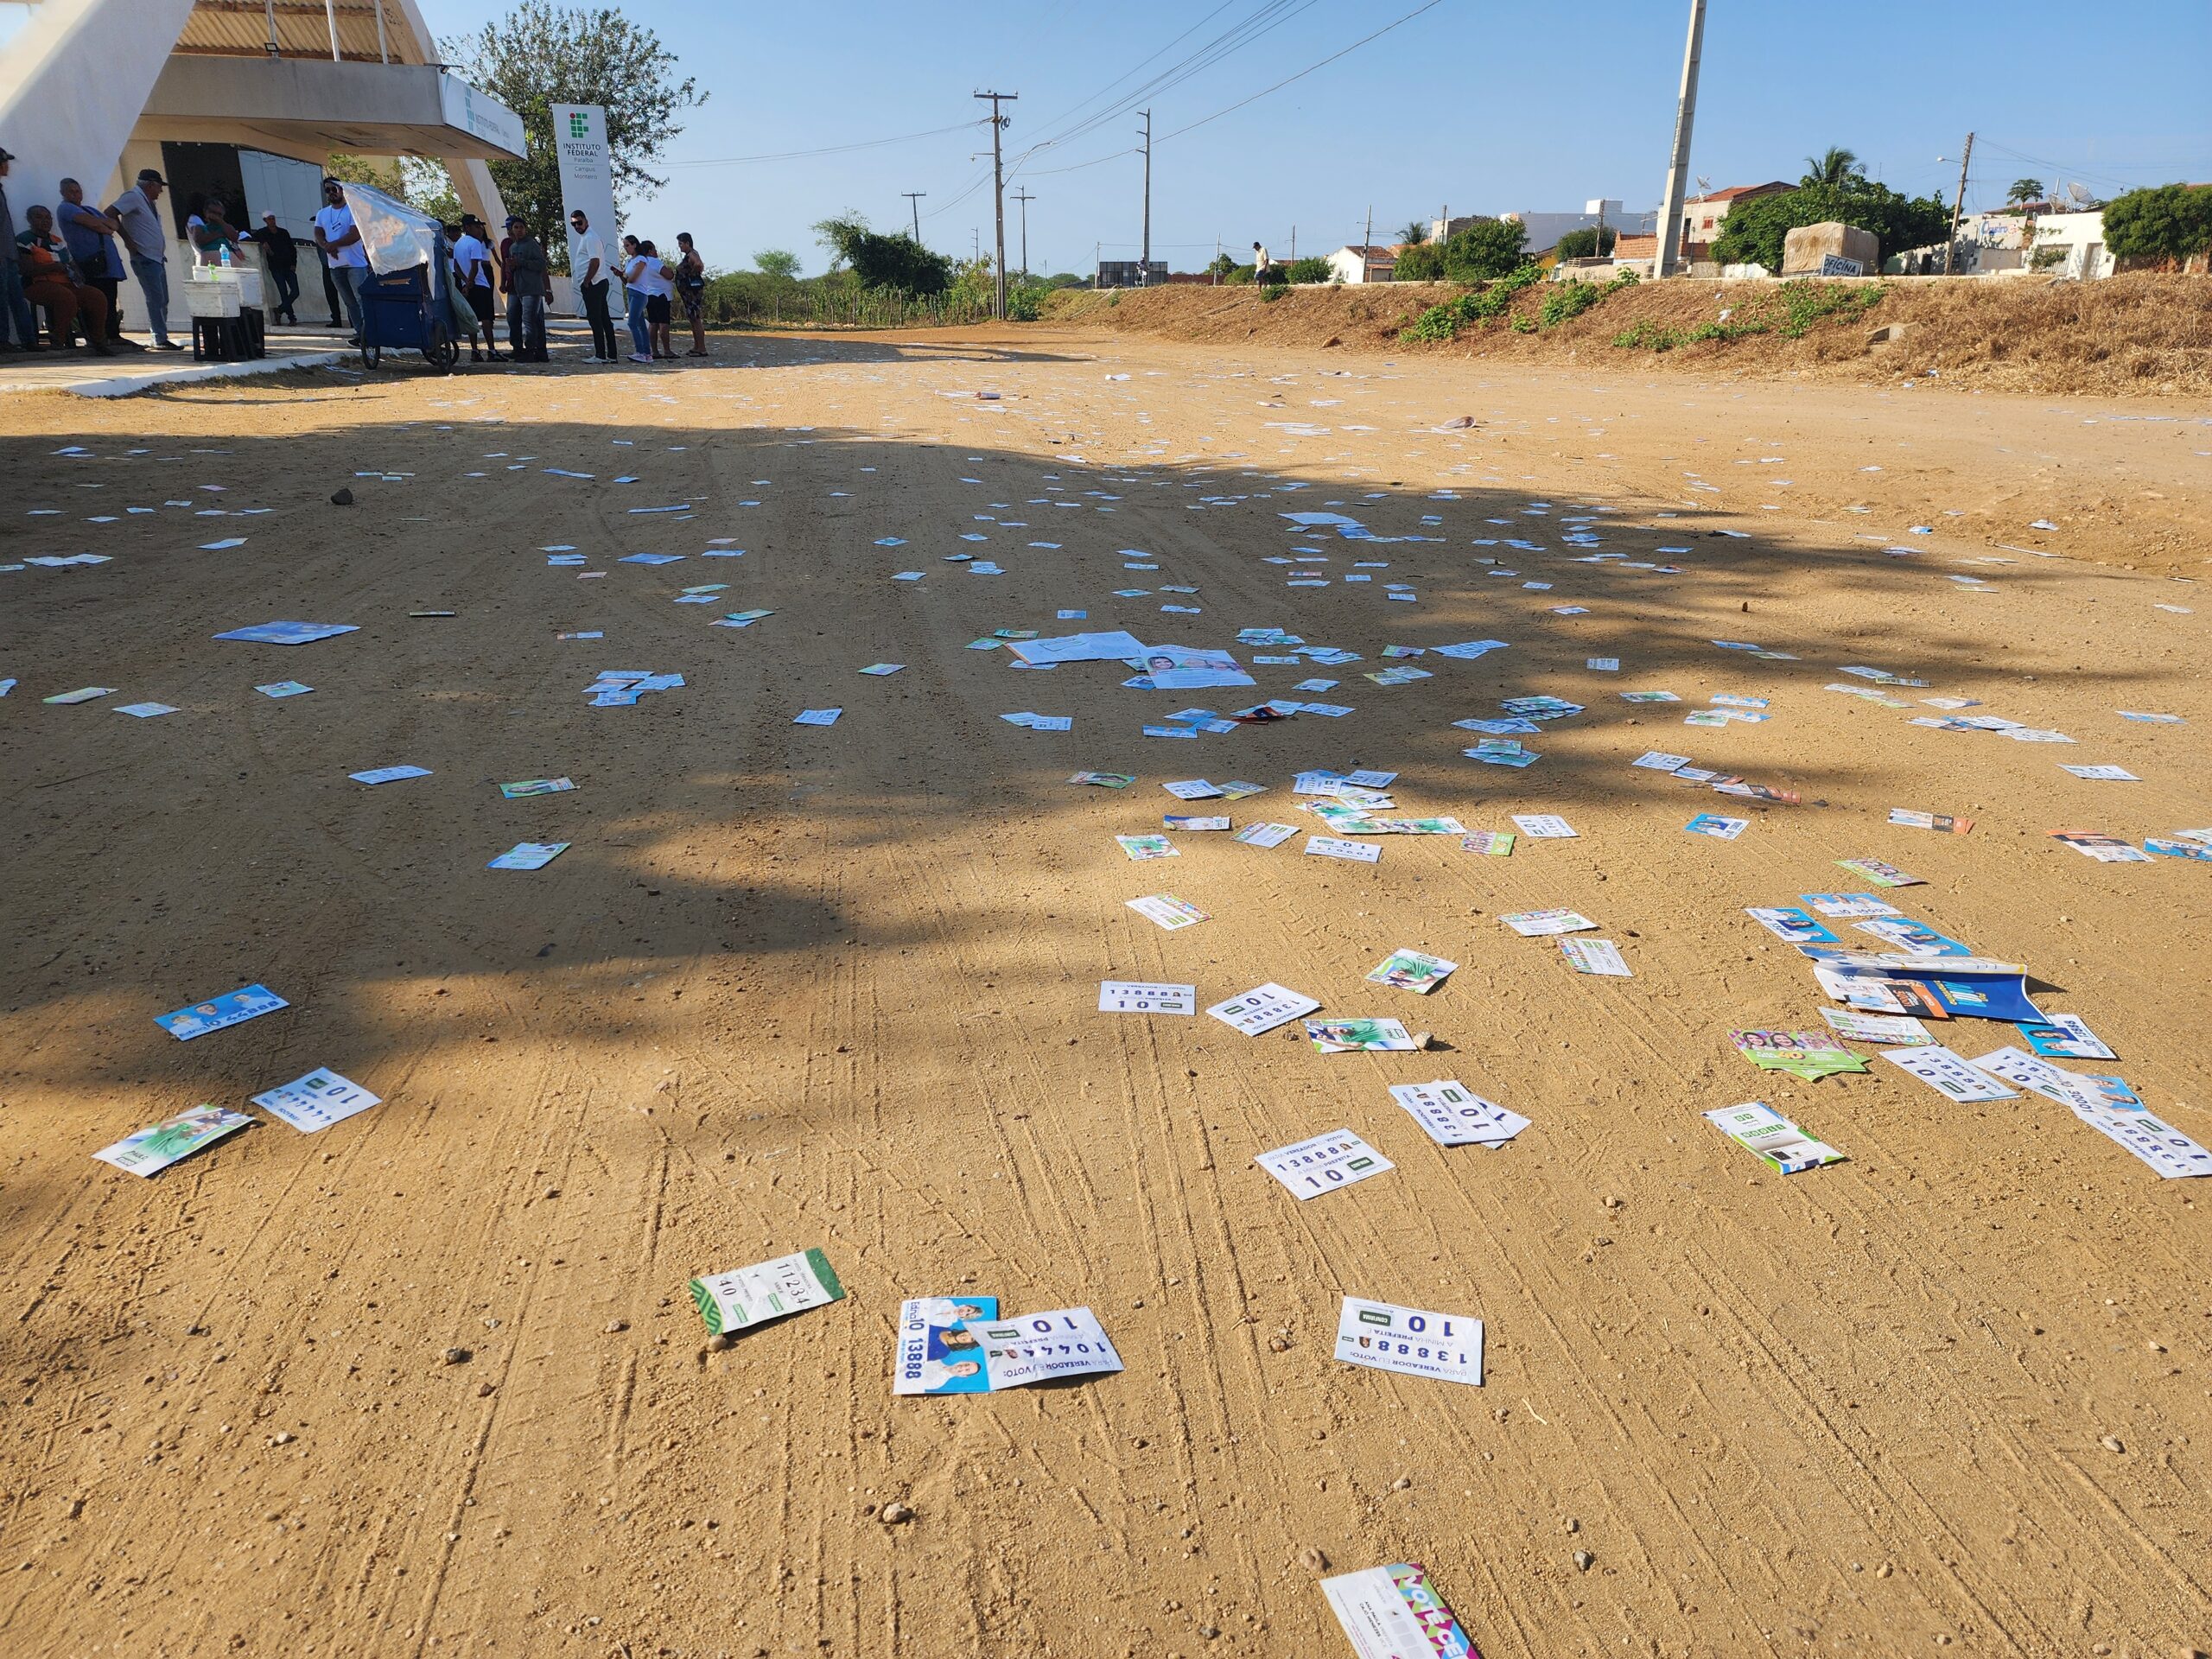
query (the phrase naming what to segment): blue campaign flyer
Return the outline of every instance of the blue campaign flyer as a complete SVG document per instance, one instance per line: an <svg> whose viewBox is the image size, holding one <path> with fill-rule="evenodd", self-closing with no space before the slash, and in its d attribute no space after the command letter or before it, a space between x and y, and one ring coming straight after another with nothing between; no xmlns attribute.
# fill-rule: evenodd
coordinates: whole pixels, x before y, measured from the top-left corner
<svg viewBox="0 0 2212 1659"><path fill-rule="evenodd" d="M261 984L251 984L233 992L156 1017L156 1023L180 1040L188 1040L289 1006L285 1001Z"/></svg>
<svg viewBox="0 0 2212 1659"><path fill-rule="evenodd" d="M997 1320L998 1300L993 1296L911 1298L902 1303L894 1389L896 1395L944 1395L987 1392L989 1388L980 1338L972 1327Z"/></svg>
<svg viewBox="0 0 2212 1659"><path fill-rule="evenodd" d="M358 630L358 625L332 625L298 621L279 620L229 631L213 636L215 639L290 645L308 643Z"/></svg>

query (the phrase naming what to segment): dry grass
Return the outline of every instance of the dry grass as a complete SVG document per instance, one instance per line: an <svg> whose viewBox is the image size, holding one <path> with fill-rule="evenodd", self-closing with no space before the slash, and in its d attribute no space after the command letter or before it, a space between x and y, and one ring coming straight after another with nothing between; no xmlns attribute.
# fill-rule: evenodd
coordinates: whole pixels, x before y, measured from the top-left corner
<svg viewBox="0 0 2212 1659"><path fill-rule="evenodd" d="M1872 310L1815 323L1801 340L1771 334L1688 343L1665 353L1616 347L1612 337L1637 322L1684 331L1773 288L1773 283L1647 283L1615 295L1581 317L1540 334L1515 334L1501 321L1468 328L1448 344L1405 343L1399 331L1423 310L1458 294L1450 285L1301 288L1265 304L1252 286L1167 289L1111 295L1071 293L1056 296L1051 318L1184 340L1452 354L1471 358L1643 367L1878 383L1937 376L1952 384L2030 393L2200 397L2212 395L2212 280L2138 272L2090 284L2025 278L1980 281L1889 280ZM1877 345L1869 337L1887 324L1904 324L1903 339ZM1521 297L1516 310L1532 313L1544 294L1541 288Z"/></svg>

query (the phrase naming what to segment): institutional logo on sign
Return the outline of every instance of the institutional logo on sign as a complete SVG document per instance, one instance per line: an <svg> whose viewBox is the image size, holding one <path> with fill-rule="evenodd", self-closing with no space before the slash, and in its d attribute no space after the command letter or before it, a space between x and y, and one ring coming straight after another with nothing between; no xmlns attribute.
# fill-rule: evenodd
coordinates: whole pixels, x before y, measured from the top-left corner
<svg viewBox="0 0 2212 1659"><path fill-rule="evenodd" d="M583 138L588 137L588 121L587 117L580 112L572 112L569 118L570 136L575 138Z"/></svg>

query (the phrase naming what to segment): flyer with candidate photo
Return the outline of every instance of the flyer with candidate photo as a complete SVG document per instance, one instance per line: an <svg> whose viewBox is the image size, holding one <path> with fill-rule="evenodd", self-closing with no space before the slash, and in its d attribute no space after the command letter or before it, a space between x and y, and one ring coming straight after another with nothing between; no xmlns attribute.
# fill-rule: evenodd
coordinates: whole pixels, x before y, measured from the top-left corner
<svg viewBox="0 0 2212 1659"><path fill-rule="evenodd" d="M979 1326L997 1319L997 1297L963 1296L907 1299L901 1306L893 1392L901 1395L933 1395L988 1392L990 1387Z"/></svg>

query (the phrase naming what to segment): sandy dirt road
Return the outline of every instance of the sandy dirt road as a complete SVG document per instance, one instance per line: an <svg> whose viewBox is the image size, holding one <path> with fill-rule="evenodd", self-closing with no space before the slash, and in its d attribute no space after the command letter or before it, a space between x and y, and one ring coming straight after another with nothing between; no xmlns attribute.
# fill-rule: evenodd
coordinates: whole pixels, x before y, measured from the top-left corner
<svg viewBox="0 0 2212 1659"><path fill-rule="evenodd" d="M0 408L0 562L95 550L109 563L1 573L0 842L9 851L0 956L0 1649L12 1655L1337 1655L1319 1573L1421 1560L1490 1659L1577 1654L2170 1655L2212 1644L2210 1185L2166 1180L2045 1099L1955 1106L1890 1064L1810 1085L1752 1070L1728 1031L1820 1025L1811 974L1743 910L1863 884L1834 861L1872 855L1923 878L1898 907L1984 953L2029 963L2042 1006L2085 1018L2154 1112L2212 1142L2207 864L2092 862L2046 830L2150 836L2212 824L2203 531L2212 427L2175 407L1536 375L1033 331L1003 336L729 340L705 369L208 386L112 405L25 398ZM893 1400L887 1377L900 1298L962 1292L1098 1313L1128 1366L1118 1376L959 1400ZM1125 691L1111 664L1017 673L979 634L1109 626L1199 646L1268 626L1360 653L1347 667L1258 666L1259 693ZM1474 856L1452 836L1387 836L1373 866L1304 856L1295 772L1395 770L1399 808L1502 831L1513 813L1561 813L1580 836ZM1267 981L1435 1033L1441 1052L1321 1056L1294 1033L1093 1010L1102 978L1194 983L1201 1007ZM311 1136L269 1120L148 1181L92 1161L93 1149L200 1101L231 1105L326 1065L385 1103ZM1345 1293L1484 1319L1489 1379L1480 1390L1338 1365L1331 1345ZM709 1353L687 1278L818 1245L850 1294ZM1166 780L1263 783L1230 814L1300 826L1273 851L1189 833L1173 862L1130 863L1111 837L1159 830ZM1452 1077L1534 1121L1505 1148L1433 1147L1387 1088ZM1397 1166L1304 1205L1253 1165L1255 1153L1347 1126ZM1476 765L1452 722L1539 692L1586 703L1524 771ZM1318 674L1356 711L1178 741L1141 735L1163 713L1279 696ZM1756 1098L1796 1116L1850 1161L1783 1179L1699 1117ZM1498 914L1558 905L1598 919L1636 976L1587 978ZM183 1044L153 1016L255 981L291 1007ZM1802 794L1798 807L1738 803L1629 763L1652 748ZM1912 726L1931 696L2073 736L2071 747ZM1486 638L1509 647L1386 689L1382 648ZM1425 1001L1362 979L1401 945L1463 964ZM684 687L601 709L582 690L604 667L681 671ZM359 625L290 650L210 639L275 617ZM1827 690L1850 664L1925 679L1888 707ZM1384 546L1287 534L1292 511L1356 515ZM1768 698L1765 723L1683 726L1715 692ZM1164 890L1213 918L1170 934L1125 906ZM522 840L574 843L536 874L483 868ZM1680 572L1575 563L1574 516L1611 551ZM1966 836L1889 825L1893 806L1973 817ZM1960 1020L1964 1054L2019 1040L2012 1026ZM559 775L574 792L504 801L497 781ZM1682 832L1706 810L1752 820L1733 842ZM348 772L403 762L434 775L364 789ZM1066 784L1078 767L1136 772L1122 792ZM2061 764L2120 765L2141 782L2077 780ZM1004 723L1019 710L1073 717L1065 734Z"/></svg>

